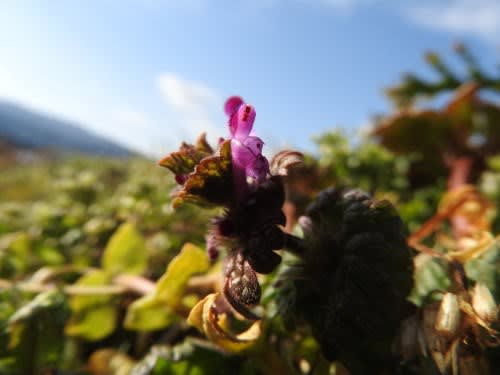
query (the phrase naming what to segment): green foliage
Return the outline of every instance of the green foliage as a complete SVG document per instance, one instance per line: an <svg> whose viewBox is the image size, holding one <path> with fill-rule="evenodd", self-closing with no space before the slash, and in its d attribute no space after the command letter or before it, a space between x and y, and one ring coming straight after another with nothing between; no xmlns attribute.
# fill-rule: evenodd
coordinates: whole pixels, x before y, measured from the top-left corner
<svg viewBox="0 0 500 375"><path fill-rule="evenodd" d="M391 205L358 196L359 200L343 197L329 207L320 205L330 200L318 198L316 234L305 227L300 230L312 251L301 259L286 253L278 271L259 277L263 297L254 312L264 317L260 323L228 318L230 307L217 297L223 287L214 275L228 270L226 264L210 263L203 247L210 219L221 211L203 210L181 202L221 203L231 199L232 184L230 142L224 142L215 154L202 136L194 145L183 144L181 149L159 163L187 181L183 189L169 195L176 183L150 160L77 158L42 161L32 165L7 165L0 180L0 375L51 374L131 375L264 374L344 374L342 364L327 362L324 347L331 358L339 358L354 368L367 360L370 367L394 348L390 339L401 319L409 313L418 318L437 312L443 293L456 288L446 247L435 243L450 243L454 223L440 223L439 234L427 236L422 245L439 250L433 256L421 253L415 257L413 276L405 239L436 214L441 199L446 192L449 156L478 155L472 181L493 204L491 233L500 233L500 163L497 106L465 93L458 96L442 111L409 111L390 116L384 143L370 138L351 139L336 130L317 137L318 154L307 156L305 165L288 175L287 200L295 205L296 212L286 212L288 218L297 219L319 191L327 187L364 189L376 198L390 201L404 221L401 225ZM439 76L435 82L412 75L388 92L398 106L411 107L418 99L454 89L473 79L475 89L500 90L498 79L483 72L466 49L459 47L457 51L466 64L467 75L456 74L436 54L426 57ZM479 281L500 301L500 250L497 242L464 262L465 275L472 286ZM473 335L488 339L483 322L479 325L468 316L462 327L473 327L459 343L461 351L473 355L478 347L463 347ZM406 373L437 374L431 356L415 367L415 360L408 359ZM233 340L259 326L260 340L249 339L242 344ZM497 347L486 351L493 368L500 366ZM413 280L412 305L404 300ZM187 324L188 315L196 321L201 333Z"/></svg>
<svg viewBox="0 0 500 375"><path fill-rule="evenodd" d="M184 324L189 309L208 293L187 286L192 275L209 273L210 265L204 250L194 245L181 246L188 242L202 244L210 213L185 204L173 211L168 191L173 184L152 162L143 160L121 161L75 159L37 166L10 167L4 174L7 180L19 184L23 176L44 176L44 182L31 187L33 192L24 191L22 200L15 200L12 189L0 197L0 264L0 349L0 374L29 374L41 369L84 369L89 363L101 368L104 363L115 363L105 371L115 374L127 373L132 366L136 374L160 374L235 373L236 369L242 373L255 374L265 372L271 366L273 373L300 373L297 362L300 358L316 368L318 375L327 372L330 365L320 356L318 346L300 321L288 319L297 297L297 290L282 285L275 289L276 277L293 279L299 276L293 262L285 262L278 275L274 273L262 280L264 298L261 302L267 315L261 344L242 355L223 355L211 347L200 347L197 341L202 337ZM330 133L318 138L319 158L308 157L309 172L314 171L315 191L329 185L358 186L394 203L401 215L408 231L414 231L435 213L438 202L445 190L445 183L413 189L407 175L412 155L396 155L367 139L350 143L342 133ZM435 291L446 290L450 286L446 268L437 260L427 259L416 271L412 301L422 305L439 298ZM467 263L466 270L470 278L484 282L498 300L498 251L491 251ZM498 204L500 197L495 180L500 169L492 158L480 185L490 199ZM141 293L116 284L117 276L144 277L153 282ZM31 284L55 290L40 294L30 291ZM271 336L284 344L278 351L271 343ZM297 332L293 341L285 326ZM183 338L197 336L193 344ZM243 331L249 327L239 325L236 331ZM26 310L34 311L20 320ZM55 288L69 291L61 295ZM313 308L318 302L310 301Z"/></svg>
<svg viewBox="0 0 500 375"><path fill-rule="evenodd" d="M67 317L65 297L58 292L41 293L29 302L23 305L7 320L6 327L9 337L8 343L0 348L0 373L14 375L37 374L44 370L60 367L64 343L62 337L64 323Z"/></svg>
<svg viewBox="0 0 500 375"><path fill-rule="evenodd" d="M410 106L420 99L433 97L444 92L455 90L464 82L475 82L482 88L496 92L500 92L500 77L492 75L482 69L468 48L462 44L456 44L454 50L459 58L465 66L465 74L459 74L452 71L450 67L445 63L440 55L434 52L430 52L425 55L426 61L439 77L435 80L429 80L410 73L405 74L400 83L386 89L386 93L396 106L401 107L405 107Z"/></svg>
<svg viewBox="0 0 500 375"><path fill-rule="evenodd" d="M473 259L466 263L465 267L468 277L477 282L480 282L487 286L493 295L496 301L500 301L500 248L498 242L489 251L477 258Z"/></svg>
<svg viewBox="0 0 500 375"><path fill-rule="evenodd" d="M365 140L356 145L351 145L345 135L340 132L329 132L315 139L319 149L319 163L326 171L326 177L341 186L350 187L356 187L370 192L379 191L403 191L409 186L406 176L409 160L405 157L396 157L384 148L369 140Z"/></svg>
<svg viewBox="0 0 500 375"><path fill-rule="evenodd" d="M116 308L112 302L113 298L108 295L83 295L81 296L74 296L70 298L69 304L72 311L72 315L66 327L66 333L69 335L80 336L90 340L96 340L101 339L109 335L115 328L117 321L117 312ZM76 281L75 286L82 287L103 286L108 284L112 277L104 271L98 270L91 271Z"/></svg>
<svg viewBox="0 0 500 375"><path fill-rule="evenodd" d="M142 236L138 231L135 225L131 223L123 223L116 231L110 239L102 255L102 266L105 271L111 274L129 273L130 274L141 274L146 270L147 264L147 254L144 240Z"/></svg>
<svg viewBox="0 0 500 375"><path fill-rule="evenodd" d="M415 284L409 300L420 306L424 304L428 298L440 299L438 295L433 295L434 292L443 292L449 289L450 283L448 276L448 271L445 264L441 261L421 253L416 260L416 267L414 275Z"/></svg>
<svg viewBox="0 0 500 375"><path fill-rule="evenodd" d="M11 166L2 171L0 202L0 374L38 374L45 369L83 369L92 345L98 345L105 338L119 346L129 347L134 341L134 335L124 337L121 323L129 303L128 298L113 282L115 276L126 274L134 275L145 274L154 279L160 277L179 248L187 241L202 243L209 214L192 207L181 207L174 214L168 192L173 183L150 160L139 160L71 159L33 165ZM32 293L30 285L37 285L42 288L71 287L69 298L54 299ZM51 301L49 306L42 303L30 319L17 322L20 314L27 309L22 307L34 303L38 306L40 299ZM179 321L179 315L173 314L170 321ZM8 289L12 282L21 289ZM98 293L88 291L97 287Z"/></svg>
<svg viewBox="0 0 500 375"><path fill-rule="evenodd" d="M237 357L229 357L217 352L185 342L172 348L164 346L154 346L143 360L132 369L130 375L162 375L166 374L179 375L215 375L243 373L243 361Z"/></svg>
<svg viewBox="0 0 500 375"><path fill-rule="evenodd" d="M189 243L184 246L179 254L170 262L164 275L157 281L155 291L135 301L129 306L125 320L125 326L130 329L143 330L154 330L166 327L178 318L174 312L179 309L187 282L192 275L204 272L209 268L209 264L208 257L203 250Z"/></svg>

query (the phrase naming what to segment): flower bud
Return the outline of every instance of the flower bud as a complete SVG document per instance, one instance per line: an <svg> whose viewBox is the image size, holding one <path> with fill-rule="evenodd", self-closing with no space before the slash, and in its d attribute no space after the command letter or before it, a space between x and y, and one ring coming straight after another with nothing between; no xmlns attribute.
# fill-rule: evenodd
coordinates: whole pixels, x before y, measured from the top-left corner
<svg viewBox="0 0 500 375"><path fill-rule="evenodd" d="M472 292L472 305L476 313L480 318L489 323L496 321L498 316L498 308L489 289L483 284L477 283L474 288Z"/></svg>
<svg viewBox="0 0 500 375"><path fill-rule="evenodd" d="M440 305L436 318L435 324L435 328L438 333L443 336L452 337L457 333L460 325L461 315L458 303L458 300L456 295L452 293L446 293L443 298Z"/></svg>

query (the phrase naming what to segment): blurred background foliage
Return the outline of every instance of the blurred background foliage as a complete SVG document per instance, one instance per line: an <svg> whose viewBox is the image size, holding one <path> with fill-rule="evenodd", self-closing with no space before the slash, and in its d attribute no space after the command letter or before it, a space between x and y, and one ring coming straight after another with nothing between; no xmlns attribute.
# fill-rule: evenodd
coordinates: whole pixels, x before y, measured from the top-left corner
<svg viewBox="0 0 500 375"><path fill-rule="evenodd" d="M219 288L220 263L210 264L204 250L205 234L214 211L184 205L173 211L169 192L176 187L174 180L150 160L138 157L116 159L76 156L61 158L44 158L34 163L6 163L2 168L0 183L0 374L261 374L347 374L341 363L327 363L305 324L289 326L280 313L295 292L279 283L293 269L294 257L286 255L278 271L262 279L264 316L261 336L249 345L215 345L185 322L190 310L207 294ZM436 53L427 55L427 59L440 75L441 81L432 82L410 75L387 92L396 105L393 114L379 118L375 130L354 140L337 130L316 137L317 151L287 177L287 201L284 208L289 229L301 234L295 223L315 194L329 186L362 188L378 199L387 199L397 207L415 251L415 287L410 296L420 325L432 309L435 316L444 292L452 293L467 302L477 281L486 286L496 301L500 300L500 248L494 234L500 232L500 216L496 213L500 203L500 107L480 98L483 89L499 91L499 79L484 75L464 46L457 46L457 52L465 59L468 75L461 77L451 72ZM459 374L488 373L487 361L492 369L500 367L499 349L474 336L479 348L466 365L456 359L457 367L450 370L434 354L443 348L430 348L428 326L422 328L429 355L404 355L408 365L400 373L437 374L460 369ZM464 200L472 206L466 233L459 227L457 217L467 214L450 208L454 189L472 185L474 193ZM442 110L419 111L414 105L423 98L447 91L453 92L452 99ZM457 263L464 267L470 286L458 291L452 270ZM475 327L474 334L484 335L484 323L479 329L466 313L462 326ZM456 339L460 347L463 333L452 332L443 354ZM226 329L243 332L250 327L244 322L230 322L237 325ZM454 253L474 248L482 247L471 255ZM476 239L485 232L491 236L483 243ZM499 328L495 317L487 329ZM400 351L409 350L408 338ZM475 241L465 247L462 240ZM485 218L479 223L470 216ZM432 223L432 230L420 233Z"/></svg>

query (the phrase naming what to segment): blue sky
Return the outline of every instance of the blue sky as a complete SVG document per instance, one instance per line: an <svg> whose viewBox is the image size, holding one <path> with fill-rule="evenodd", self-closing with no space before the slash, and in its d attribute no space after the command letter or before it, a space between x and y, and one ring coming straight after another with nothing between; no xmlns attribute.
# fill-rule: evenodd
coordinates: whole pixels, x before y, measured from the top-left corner
<svg viewBox="0 0 500 375"><path fill-rule="evenodd" d="M487 68L493 69L500 59L500 0L231 0L32 0L1 0L0 5L0 97L77 122L93 131L150 154L158 155L173 150L182 139L190 140L205 129L212 140L227 133L222 108L225 97L237 93L256 106L257 118L254 129L267 143L268 149L287 145L312 151L311 137L336 127L356 129L369 125L371 115L389 112L390 106L382 93L383 87L395 83L404 71L414 71L433 76L422 60L422 54L429 49L440 51L453 63L452 44L458 40L466 42Z"/></svg>

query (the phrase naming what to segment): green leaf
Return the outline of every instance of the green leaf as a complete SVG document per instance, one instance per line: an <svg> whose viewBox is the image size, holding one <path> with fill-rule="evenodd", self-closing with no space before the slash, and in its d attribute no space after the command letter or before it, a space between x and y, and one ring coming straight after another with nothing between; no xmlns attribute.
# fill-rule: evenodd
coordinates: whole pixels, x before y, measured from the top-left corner
<svg viewBox="0 0 500 375"><path fill-rule="evenodd" d="M37 249L37 252L39 257L43 263L43 264L50 265L62 265L65 261L65 257L55 248L47 246L41 246L41 247Z"/></svg>
<svg viewBox="0 0 500 375"><path fill-rule="evenodd" d="M156 295L152 294L143 297L137 300L130 305L127 311L126 317L124 322L124 326L129 329L145 331L159 329L167 326L173 323L178 318L164 302L158 299Z"/></svg>
<svg viewBox="0 0 500 375"><path fill-rule="evenodd" d="M9 375L42 373L50 368L58 367L62 360L63 352L63 329L67 314L65 297L60 292L46 292L39 295L16 311L10 318L8 322L8 331L10 335L9 351L10 356L0 360L0 374L2 367L10 370Z"/></svg>
<svg viewBox="0 0 500 375"><path fill-rule="evenodd" d="M450 283L446 268L442 263L442 262L425 254L421 254L415 259L414 288L411 293L409 299L415 304L420 305L428 298L432 292L442 290L440 291L447 290L450 285Z"/></svg>
<svg viewBox="0 0 500 375"><path fill-rule="evenodd" d="M104 338L115 330L117 319L117 312L116 308L113 304L113 297L109 295L79 295L71 297L70 302L70 307L72 311L72 315L66 326L66 332L68 335L84 337L89 340L96 340ZM94 286L103 286L109 283L111 279L110 275L103 271L99 270L88 273L82 277L74 284L77 286L87 287Z"/></svg>
<svg viewBox="0 0 500 375"><path fill-rule="evenodd" d="M114 305L94 305L86 309L73 314L68 323L65 330L66 334L72 336L78 336L92 341L104 338L113 332L116 326L117 318L117 311Z"/></svg>
<svg viewBox="0 0 500 375"><path fill-rule="evenodd" d="M33 261L33 257L31 253L31 243L28 234L24 232L16 232L18 233L13 233L0 237L0 274L4 276L11 277L16 274L25 273Z"/></svg>
<svg viewBox="0 0 500 375"><path fill-rule="evenodd" d="M192 275L207 271L210 265L206 252L192 244L188 243L183 246L181 251L169 264L165 273L158 281L154 293L143 297L135 301L129 306L125 320L125 326L130 329L145 330L150 330L159 329L169 325L176 319L175 309L181 304L184 293L185 286Z"/></svg>
<svg viewBox="0 0 500 375"><path fill-rule="evenodd" d="M168 305L174 307L180 303L183 295L184 289L189 279L195 274L205 272L209 269L210 265L208 257L204 250L190 243L186 243L183 247L178 255L170 262L164 275L158 280L156 292L157 297Z"/></svg>
<svg viewBox="0 0 500 375"><path fill-rule="evenodd" d="M135 274L142 274L145 270L147 266L147 254L144 239L133 223L128 222L121 225L110 239L103 253L102 263L104 270L112 274L124 273Z"/></svg>
<svg viewBox="0 0 500 375"><path fill-rule="evenodd" d="M243 362L241 358L234 356L228 356L216 351L193 345L188 340L173 347L161 346L153 346L145 358L134 367L129 375L161 375L165 374L174 375L207 375L230 374L240 374Z"/></svg>
<svg viewBox="0 0 500 375"><path fill-rule="evenodd" d="M500 249L497 244L494 248L486 252L481 256L471 260L466 263L465 266L466 273L468 277L478 282L485 284L491 292L497 302L500 301Z"/></svg>

